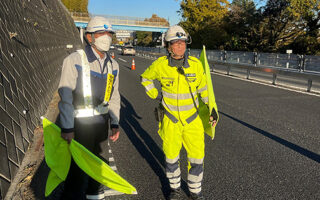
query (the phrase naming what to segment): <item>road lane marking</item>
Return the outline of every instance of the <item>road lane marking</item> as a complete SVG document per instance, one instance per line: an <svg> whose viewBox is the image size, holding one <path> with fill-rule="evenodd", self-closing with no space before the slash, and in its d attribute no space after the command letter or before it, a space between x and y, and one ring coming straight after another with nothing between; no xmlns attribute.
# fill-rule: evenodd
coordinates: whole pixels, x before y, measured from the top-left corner
<svg viewBox="0 0 320 200"><path fill-rule="evenodd" d="M118 173L114 157L112 153L111 147L108 141L108 149L109 147L108 153L109 151L108 159L109 163L108 164L112 169L113 170L117 173ZM105 197L117 195L122 195L123 193L117 191L110 188L108 188L104 190L104 195Z"/></svg>
<svg viewBox="0 0 320 200"><path fill-rule="evenodd" d="M128 62L127 61L121 58L118 59L122 61L124 62Z"/></svg>

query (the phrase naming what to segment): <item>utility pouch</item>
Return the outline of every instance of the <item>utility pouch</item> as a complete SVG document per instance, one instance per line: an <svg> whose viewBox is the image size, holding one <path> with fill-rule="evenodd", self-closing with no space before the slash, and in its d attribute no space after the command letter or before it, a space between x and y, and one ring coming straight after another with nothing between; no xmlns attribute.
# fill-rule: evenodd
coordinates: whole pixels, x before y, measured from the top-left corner
<svg viewBox="0 0 320 200"><path fill-rule="evenodd" d="M159 106L154 109L155 118L157 122L161 122L163 120L164 114L164 108L162 104L160 102Z"/></svg>

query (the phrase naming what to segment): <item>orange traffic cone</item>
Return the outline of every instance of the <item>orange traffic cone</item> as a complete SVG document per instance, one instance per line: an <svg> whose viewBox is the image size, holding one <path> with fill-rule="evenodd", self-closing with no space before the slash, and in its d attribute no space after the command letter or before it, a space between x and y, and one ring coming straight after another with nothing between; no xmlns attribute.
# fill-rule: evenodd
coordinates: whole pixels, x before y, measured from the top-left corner
<svg viewBox="0 0 320 200"><path fill-rule="evenodd" d="M133 57L132 62L131 70L135 70L136 69L135 62L134 58Z"/></svg>
<svg viewBox="0 0 320 200"><path fill-rule="evenodd" d="M112 51L111 56L114 60L115 56L114 51L113 53Z"/></svg>

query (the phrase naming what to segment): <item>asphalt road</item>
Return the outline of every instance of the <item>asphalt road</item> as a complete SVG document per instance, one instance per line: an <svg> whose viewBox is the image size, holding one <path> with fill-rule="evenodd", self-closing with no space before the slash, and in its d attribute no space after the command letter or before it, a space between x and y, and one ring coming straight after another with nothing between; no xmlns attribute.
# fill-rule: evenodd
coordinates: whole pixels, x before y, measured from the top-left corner
<svg viewBox="0 0 320 200"><path fill-rule="evenodd" d="M204 171L203 191L206 199L320 199L320 130L319 126L320 114L320 97L308 95L228 77L215 74L213 78L214 88L220 116L220 120L216 130L216 136L213 141L206 135L206 151ZM154 61L134 56L121 56L116 53L116 59L120 65L120 91L122 100L121 117L121 137L116 143L110 143L119 174L136 187L139 195L127 195L113 196L106 199L164 199L168 194L169 186L165 177L164 166L164 156L161 148L162 144L157 132L158 126L154 118L153 111L158 102L154 100L149 99L140 83L140 74ZM181 162L182 176L182 188L187 192L186 179L187 171L186 152L182 150ZM135 60L136 70L130 70L133 57Z"/></svg>

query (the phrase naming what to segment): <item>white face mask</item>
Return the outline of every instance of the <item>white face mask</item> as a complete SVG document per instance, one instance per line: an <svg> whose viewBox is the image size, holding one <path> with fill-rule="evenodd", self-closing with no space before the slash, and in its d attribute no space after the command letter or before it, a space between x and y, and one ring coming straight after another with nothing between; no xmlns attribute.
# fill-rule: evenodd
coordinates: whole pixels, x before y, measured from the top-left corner
<svg viewBox="0 0 320 200"><path fill-rule="evenodd" d="M111 37L107 35L102 35L104 36L101 36L95 39L95 40L94 44L96 48L100 51L104 52L109 50L112 42L112 38Z"/></svg>

